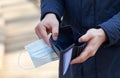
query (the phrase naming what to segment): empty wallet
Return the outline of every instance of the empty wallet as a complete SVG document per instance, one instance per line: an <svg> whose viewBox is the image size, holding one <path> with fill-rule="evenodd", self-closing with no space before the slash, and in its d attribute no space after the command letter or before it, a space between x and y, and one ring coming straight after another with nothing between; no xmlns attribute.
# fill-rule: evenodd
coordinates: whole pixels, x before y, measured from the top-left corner
<svg viewBox="0 0 120 78"><path fill-rule="evenodd" d="M86 47L87 43L80 43L79 45L74 43L75 42L73 38L74 37L73 34L74 36L72 28L69 26L63 26L65 27L60 27L59 29L59 33L58 38L55 42L55 39L54 41L51 35L50 40L50 41L52 48L54 51L58 56L60 60L59 65L60 65L59 68L59 76L63 76L65 75L68 70L71 60L72 60L80 55L80 54L84 49ZM79 38L81 35L78 34ZM58 77L60 78L62 77Z"/></svg>
<svg viewBox="0 0 120 78"><path fill-rule="evenodd" d="M87 44L86 43L82 43L82 45L78 46L77 47L74 43L70 45L66 48L65 49L61 48L62 47L58 45L56 40L55 42L52 37L51 35L50 40L50 41L52 48L56 54L57 54L60 59L60 66L59 71L60 75L65 75L65 73L66 73L71 61L72 60L80 55L81 52L83 51ZM67 53L70 52L72 53Z"/></svg>

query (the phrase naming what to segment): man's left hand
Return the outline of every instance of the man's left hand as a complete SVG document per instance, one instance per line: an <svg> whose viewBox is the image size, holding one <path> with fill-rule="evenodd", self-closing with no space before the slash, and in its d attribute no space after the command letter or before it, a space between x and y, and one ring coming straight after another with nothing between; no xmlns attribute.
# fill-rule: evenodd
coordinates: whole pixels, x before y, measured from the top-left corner
<svg viewBox="0 0 120 78"><path fill-rule="evenodd" d="M85 61L89 58L95 55L98 49L102 44L103 43L107 40L106 34L105 33L102 28L98 28L100 29L92 29L88 30L86 34L79 38L79 42L86 42L87 44L86 48L85 48L81 54L79 56L72 60L71 64L81 63Z"/></svg>

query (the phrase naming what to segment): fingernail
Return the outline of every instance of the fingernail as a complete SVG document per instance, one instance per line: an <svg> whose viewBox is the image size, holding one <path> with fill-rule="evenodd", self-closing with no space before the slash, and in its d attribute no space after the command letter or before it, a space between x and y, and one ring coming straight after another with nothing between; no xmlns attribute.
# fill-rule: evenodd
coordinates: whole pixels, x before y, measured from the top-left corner
<svg viewBox="0 0 120 78"><path fill-rule="evenodd" d="M74 64L72 61L70 64Z"/></svg>
<svg viewBox="0 0 120 78"><path fill-rule="evenodd" d="M54 40L57 40L57 38L58 37L54 36Z"/></svg>
<svg viewBox="0 0 120 78"><path fill-rule="evenodd" d="M78 38L80 39L77 41L82 42L82 38Z"/></svg>
<svg viewBox="0 0 120 78"><path fill-rule="evenodd" d="M51 47L51 44L49 44L47 45Z"/></svg>
<svg viewBox="0 0 120 78"><path fill-rule="evenodd" d="M75 64L75 61L73 60L72 59L71 64Z"/></svg>
<svg viewBox="0 0 120 78"><path fill-rule="evenodd" d="M56 40L57 40L57 38L58 34L56 33L53 34L53 39Z"/></svg>
<svg viewBox="0 0 120 78"><path fill-rule="evenodd" d="M48 45L49 46L51 47L50 41L46 42Z"/></svg>

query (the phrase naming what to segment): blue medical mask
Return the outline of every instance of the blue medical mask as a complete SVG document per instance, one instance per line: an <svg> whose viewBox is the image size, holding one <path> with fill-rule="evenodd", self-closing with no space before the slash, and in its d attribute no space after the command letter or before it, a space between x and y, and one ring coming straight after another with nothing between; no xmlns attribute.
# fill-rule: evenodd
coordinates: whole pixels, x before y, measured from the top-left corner
<svg viewBox="0 0 120 78"><path fill-rule="evenodd" d="M25 45L25 48L28 52L30 56L35 67L38 67L49 62L53 61L58 60L58 58L56 54L50 46L47 46L49 45L45 43L44 40L40 39L41 40L38 40L32 43L27 45L26 47Z"/></svg>

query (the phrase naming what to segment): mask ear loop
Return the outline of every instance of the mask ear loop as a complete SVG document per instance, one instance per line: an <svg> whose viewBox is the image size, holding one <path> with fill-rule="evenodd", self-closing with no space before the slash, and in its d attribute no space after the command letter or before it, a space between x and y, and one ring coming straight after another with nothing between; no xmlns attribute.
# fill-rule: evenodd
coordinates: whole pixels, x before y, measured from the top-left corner
<svg viewBox="0 0 120 78"><path fill-rule="evenodd" d="M21 61L21 56L26 52L21 52L18 56L18 66L23 69L26 70L34 70L36 68L34 67L26 67L23 65L22 65L20 61Z"/></svg>

